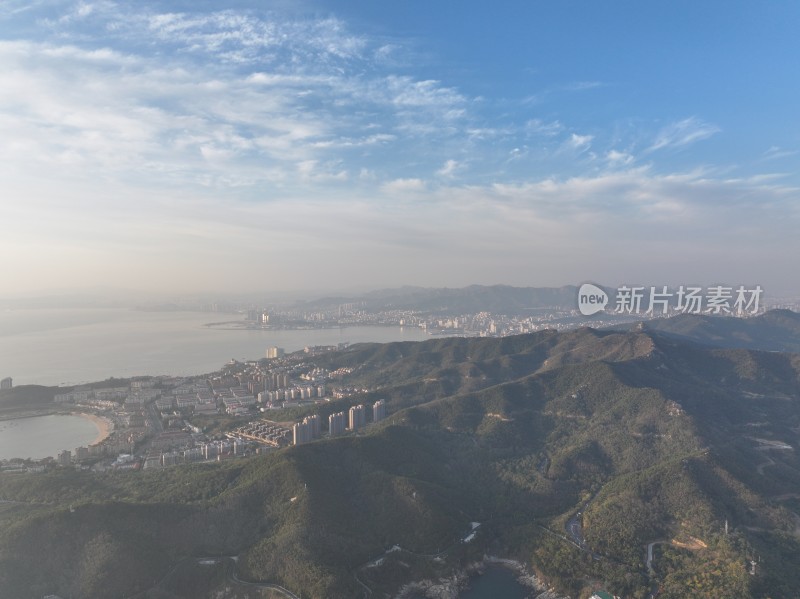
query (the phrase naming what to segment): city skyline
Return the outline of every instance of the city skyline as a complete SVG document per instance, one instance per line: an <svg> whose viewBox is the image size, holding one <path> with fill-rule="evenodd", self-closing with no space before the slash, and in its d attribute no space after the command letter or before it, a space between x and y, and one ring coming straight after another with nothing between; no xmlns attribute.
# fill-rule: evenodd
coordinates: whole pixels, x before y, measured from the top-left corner
<svg viewBox="0 0 800 599"><path fill-rule="evenodd" d="M792 276L793 257L798 251L798 94L796 25L800 7L787 1L769 5L677 2L645 6L628 2L602 6L586 2L499 3L490 7L474 2L372 4L352 1L234 2L221 11L208 2L137 2L9 1L0 4L0 192L2 295L103 286L164 293L241 292L493 284L552 287L591 281L614 286L627 283L763 285L767 295L800 292Z"/></svg>

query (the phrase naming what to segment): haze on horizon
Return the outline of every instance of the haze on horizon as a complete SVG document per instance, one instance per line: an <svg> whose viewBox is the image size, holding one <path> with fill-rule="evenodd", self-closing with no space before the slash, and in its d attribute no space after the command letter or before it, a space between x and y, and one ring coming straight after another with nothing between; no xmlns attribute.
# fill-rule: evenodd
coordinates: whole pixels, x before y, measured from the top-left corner
<svg viewBox="0 0 800 599"><path fill-rule="evenodd" d="M799 4L787 0L770 4L678 1L669 3L511 2L368 3L351 0L225 3L176 1L124 3L107 0L5 0L0 5L0 296L52 289L125 288L164 293L235 292L493 284L560 286L589 280L611 285L635 282L663 285L698 283L761 284L769 294L798 292L795 262L800 249L800 153Z"/></svg>

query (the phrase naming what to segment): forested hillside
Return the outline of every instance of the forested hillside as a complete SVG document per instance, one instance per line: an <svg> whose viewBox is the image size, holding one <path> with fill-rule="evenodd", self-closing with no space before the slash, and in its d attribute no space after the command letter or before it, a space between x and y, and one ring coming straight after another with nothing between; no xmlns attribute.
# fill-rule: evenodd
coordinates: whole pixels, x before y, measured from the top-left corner
<svg viewBox="0 0 800 599"><path fill-rule="evenodd" d="M660 597L800 597L800 545L797 535L800 462L796 456L800 429L800 356L740 349L713 349L649 331L614 332L583 329L567 333L546 332L502 339L441 339L427 342L361 346L319 357L318 366L353 368L342 384L374 390L312 410L324 414L378 398L387 399L389 417L358 435L328 439L256 457L219 464L175 467L155 472L96 474L63 470L34 475L0 475L0 498L17 502L0 506L0 588L11 597L39 597L48 593L87 597L149 596L154 597L202 597L231 581L231 573L176 575L173 567L204 556L238 556L238 579L276 583L310 598L393 595L407 581L450 573L486 553L523 560L562 592L578 598L600 584L618 595L643 598L660 587ZM462 543L473 522L481 523L472 542ZM653 560L646 564L647 546L652 543ZM362 567L381 556L379 566Z"/></svg>

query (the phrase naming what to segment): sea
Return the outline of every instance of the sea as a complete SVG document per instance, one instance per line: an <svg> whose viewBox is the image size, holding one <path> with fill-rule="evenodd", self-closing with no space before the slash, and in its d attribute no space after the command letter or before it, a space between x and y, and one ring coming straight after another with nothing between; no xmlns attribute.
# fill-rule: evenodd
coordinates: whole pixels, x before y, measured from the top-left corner
<svg viewBox="0 0 800 599"><path fill-rule="evenodd" d="M73 385L104 380L111 377L124 378L143 375L197 375L215 371L232 359L243 361L265 357L267 347L278 346L289 352L300 350L307 346L367 342L418 341L429 338L425 332L415 327L357 326L305 330L253 330L206 326L224 321L243 321L242 315L201 312L156 312L121 309L0 309L0 378L13 377L14 386L28 384L51 385Z"/></svg>
<svg viewBox="0 0 800 599"><path fill-rule="evenodd" d="M498 565L492 565L485 570L483 574L471 578L468 588L459 594L459 599L526 599L537 594L532 590L520 584L517 580L517 574L511 569ZM425 599L421 596L416 596L411 599Z"/></svg>
<svg viewBox="0 0 800 599"><path fill-rule="evenodd" d="M38 460L49 456L54 457L64 448L73 451L77 447L90 445L98 436L99 430L91 420L76 415L47 415L41 416L0 421L0 459L27 458Z"/></svg>
<svg viewBox="0 0 800 599"><path fill-rule="evenodd" d="M533 591L518 582L516 573L510 569L500 566L490 566L482 575L471 578L469 588L459 595L459 599L525 599L532 595Z"/></svg>

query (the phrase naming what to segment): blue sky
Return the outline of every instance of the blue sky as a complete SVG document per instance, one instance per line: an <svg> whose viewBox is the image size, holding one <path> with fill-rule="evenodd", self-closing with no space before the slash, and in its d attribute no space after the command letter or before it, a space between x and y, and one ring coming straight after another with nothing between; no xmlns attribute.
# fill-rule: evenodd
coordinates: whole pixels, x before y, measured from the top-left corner
<svg viewBox="0 0 800 599"><path fill-rule="evenodd" d="M552 286L592 280L607 284L760 284L773 294L799 291L793 261L798 252L800 107L800 5L794 2L443 2L306 1L249 2L149 2L0 0L0 7L0 278L17 292L102 285L168 292L373 288L406 284L457 286L474 283Z"/></svg>

